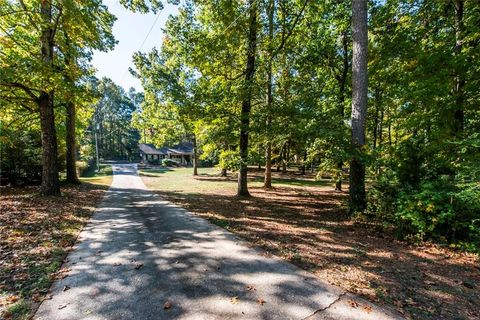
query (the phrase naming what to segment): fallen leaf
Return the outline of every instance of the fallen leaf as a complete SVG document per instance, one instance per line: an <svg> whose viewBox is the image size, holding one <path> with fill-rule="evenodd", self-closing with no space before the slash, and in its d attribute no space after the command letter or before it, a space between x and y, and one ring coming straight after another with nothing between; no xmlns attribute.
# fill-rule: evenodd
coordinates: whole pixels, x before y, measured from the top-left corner
<svg viewBox="0 0 480 320"><path fill-rule="evenodd" d="M70 289L70 286L66 285L65 285L63 289L63 291L66 291Z"/></svg>
<svg viewBox="0 0 480 320"><path fill-rule="evenodd" d="M235 296L231 298L230 301L232 304L238 304L239 302L238 296Z"/></svg>
<svg viewBox="0 0 480 320"><path fill-rule="evenodd" d="M65 305L59 305L58 308L59 310L67 307L68 304L63 304Z"/></svg>
<svg viewBox="0 0 480 320"><path fill-rule="evenodd" d="M171 301L167 300L164 304L163 308L165 309L169 309L173 306L172 305Z"/></svg>
<svg viewBox="0 0 480 320"><path fill-rule="evenodd" d="M260 298L256 301L261 305L264 305L266 302L264 299Z"/></svg>
<svg viewBox="0 0 480 320"><path fill-rule="evenodd" d="M367 312L367 313L371 313L372 311L372 307L368 306L368 305L364 306L363 305L363 310Z"/></svg>
<svg viewBox="0 0 480 320"><path fill-rule="evenodd" d="M404 307L403 306L403 302L400 300L395 300L393 303L394 305L400 308Z"/></svg>
<svg viewBox="0 0 480 320"><path fill-rule="evenodd" d="M18 301L19 299L19 297L14 295L13 296L9 296L6 300L8 301L6 302L13 303L14 303Z"/></svg>
<svg viewBox="0 0 480 320"><path fill-rule="evenodd" d="M348 303L351 307L356 308L359 306L358 302L357 302L354 300L348 300Z"/></svg>

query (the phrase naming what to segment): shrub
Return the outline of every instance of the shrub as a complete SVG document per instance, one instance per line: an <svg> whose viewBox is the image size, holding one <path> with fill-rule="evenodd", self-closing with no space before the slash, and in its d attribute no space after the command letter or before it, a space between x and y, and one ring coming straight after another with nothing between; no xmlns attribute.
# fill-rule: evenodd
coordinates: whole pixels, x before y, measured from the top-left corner
<svg viewBox="0 0 480 320"><path fill-rule="evenodd" d="M222 168L220 169L225 169L234 171L238 171L240 167L240 158L238 152L234 151L226 150L220 153L219 158L219 162L218 167Z"/></svg>
<svg viewBox="0 0 480 320"><path fill-rule="evenodd" d="M179 164L175 161L171 159L163 159L162 162L162 166L170 167L173 166L178 166Z"/></svg>
<svg viewBox="0 0 480 320"><path fill-rule="evenodd" d="M402 186L393 180L379 179L369 193L369 213L384 221L394 225L398 236L405 238L424 240L431 239L452 244L471 251L480 251L480 187L479 183L458 184L445 177L436 180L423 182L416 188L409 186Z"/></svg>
<svg viewBox="0 0 480 320"><path fill-rule="evenodd" d="M154 165L159 165L160 163L159 159L151 159L147 161L149 162L147 163ZM163 161L162 162L163 164Z"/></svg>

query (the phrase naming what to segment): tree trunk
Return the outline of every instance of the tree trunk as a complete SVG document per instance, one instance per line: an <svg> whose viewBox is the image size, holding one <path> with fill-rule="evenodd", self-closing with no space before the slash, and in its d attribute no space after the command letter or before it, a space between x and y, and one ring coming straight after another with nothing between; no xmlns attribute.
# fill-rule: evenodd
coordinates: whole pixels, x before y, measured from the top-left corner
<svg viewBox="0 0 480 320"><path fill-rule="evenodd" d="M76 125L76 110L74 102L68 102L66 106L66 175L66 182L76 184L80 183L77 175L76 160Z"/></svg>
<svg viewBox="0 0 480 320"><path fill-rule="evenodd" d="M367 107L367 94L368 86L367 63L368 38L367 19L367 0L353 0L352 18L353 40L352 88L351 137L351 141L354 153L350 163L350 213L361 212L366 209L365 176L365 167L363 157L363 147L365 144L365 127Z"/></svg>
<svg viewBox="0 0 480 320"><path fill-rule="evenodd" d="M60 191L58 170L57 147L57 141L55 124L54 105L54 96L53 91L41 91L38 102L40 117L42 147L42 177L41 194L47 196L53 196L60 195ZM52 9L50 1L42 1L40 10L42 21L41 40L41 58L43 63L48 66L53 68L53 61L54 51L53 38L54 32L50 23L52 19Z"/></svg>
<svg viewBox="0 0 480 320"><path fill-rule="evenodd" d="M286 143L285 146L283 150L282 163L282 173L286 173L287 171L287 150L288 146Z"/></svg>
<svg viewBox="0 0 480 320"><path fill-rule="evenodd" d="M196 137L194 134L193 136L193 175L196 176L198 175L198 160L197 143Z"/></svg>
<svg viewBox="0 0 480 320"><path fill-rule="evenodd" d="M457 58L457 65L455 73L455 86L454 91L455 99L454 122L453 130L455 135L459 135L463 132L464 126L464 103L465 99L463 90L465 85L465 79L463 75L462 68L461 64L459 67L460 62L458 56L461 55L463 39L462 38L463 32L463 28L464 0L455 0L455 47L454 51Z"/></svg>
<svg viewBox="0 0 480 320"><path fill-rule="evenodd" d="M268 189L272 188L272 177L271 172L272 166L271 159L272 149L272 145L270 141L268 141L266 146L265 155L266 160L265 165L264 184L264 188Z"/></svg>
<svg viewBox="0 0 480 320"><path fill-rule="evenodd" d="M42 151L42 177L41 194L47 196L55 196L60 195L60 191L58 170L57 143L55 123L54 117L53 94L51 93L41 92L38 103L39 107L41 129Z"/></svg>
<svg viewBox="0 0 480 320"><path fill-rule="evenodd" d="M345 117L345 97L346 85L348 74L349 65L348 48L349 44L347 30L342 33L342 48L343 52L342 71L338 79L339 89L338 103L338 107L340 119L340 126L344 126L343 122ZM342 190L343 176L343 160L341 157L337 164L338 176L335 185L335 190L340 191Z"/></svg>
<svg viewBox="0 0 480 320"><path fill-rule="evenodd" d="M266 76L267 80L266 87L266 97L267 117L266 122L267 134L268 136L270 132L271 120L272 120L271 116L273 100L272 87L273 87L272 64L273 55L272 44L273 34L274 24L273 26L274 21L275 1L273 0L269 0L267 9L268 11L268 36L267 65L267 72ZM272 182L271 171L272 166L271 162L272 148L271 138L267 136L268 140L266 144L265 157L264 187L268 189L272 188Z"/></svg>
<svg viewBox="0 0 480 320"><path fill-rule="evenodd" d="M343 165L343 161L338 161L337 164L338 175L335 186L335 190L338 191L342 191L342 185Z"/></svg>
<svg viewBox="0 0 480 320"><path fill-rule="evenodd" d="M307 153L307 149L304 150L303 161L301 169L303 170L301 170L301 174L304 175L306 174L306 167Z"/></svg>
<svg viewBox="0 0 480 320"><path fill-rule="evenodd" d="M237 196L250 196L247 183L248 163L248 144L250 117L251 105L252 87L254 78L256 50L257 32L257 16L255 0L249 0L248 3L250 8L249 19L249 30L246 67L245 84L245 93L242 103L240 133L240 166L238 178L238 183Z"/></svg>

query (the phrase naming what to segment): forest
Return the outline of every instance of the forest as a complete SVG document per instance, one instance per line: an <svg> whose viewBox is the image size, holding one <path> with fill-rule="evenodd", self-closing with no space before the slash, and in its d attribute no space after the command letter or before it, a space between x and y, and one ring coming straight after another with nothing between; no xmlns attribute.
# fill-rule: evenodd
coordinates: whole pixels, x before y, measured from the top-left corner
<svg viewBox="0 0 480 320"><path fill-rule="evenodd" d="M204 0L168 1L178 6L178 14L168 18L160 46L149 51L134 53L131 73L141 81L143 91L127 90L107 78L97 78L91 62L94 51L111 51L117 43L112 30L116 18L101 0L0 0L0 193L11 187L39 185L40 198L62 197L69 184L79 184L79 174L104 160L138 161L138 143L150 143L159 146L186 141L192 142L195 150L193 175L202 162L218 166L221 176L231 175L238 179L237 198L256 200L249 190L248 174L252 168L262 171L262 187L266 190L276 190L272 173L294 171L301 175L312 171L318 179L329 178L331 187L346 194L345 207L351 221L375 222L396 238L417 243L430 241L469 253L480 253L480 2L473 0ZM161 12L164 6L160 0L119 0L123 6L134 12Z"/></svg>
<svg viewBox="0 0 480 320"><path fill-rule="evenodd" d="M100 1L88 1L82 6L73 1L5 1L1 3L1 135L2 182L41 181L43 195L60 195L59 174L70 182L77 182L76 161L87 163L95 156L94 134L98 131L100 159L134 159L138 140L160 145L185 139L195 140L203 158L218 163L221 169L239 172L238 196L249 196L246 175L248 164L264 166L264 188L272 188L271 169L293 165L314 170L321 176L330 176L336 189L350 188L350 211L352 216L358 215L395 225L400 235L424 239L436 239L476 251L480 237L479 163L480 9L476 1L371 1L352 8L351 1L192 1L182 2L179 14L168 19L161 48L134 55L135 70L131 70L142 82L145 92L125 91L108 79L96 79L90 61L93 50L111 50L115 44L112 29L115 18ZM122 1L125 6L138 11L161 10L162 2Z"/></svg>

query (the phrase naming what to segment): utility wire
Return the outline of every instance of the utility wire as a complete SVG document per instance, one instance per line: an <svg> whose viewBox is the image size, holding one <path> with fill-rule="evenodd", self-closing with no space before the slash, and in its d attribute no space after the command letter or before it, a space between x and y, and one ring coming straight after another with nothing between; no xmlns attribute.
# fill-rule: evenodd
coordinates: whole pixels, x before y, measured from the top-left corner
<svg viewBox="0 0 480 320"><path fill-rule="evenodd" d="M137 52L141 51L141 50L156 24L163 10L159 12L151 26L149 30L141 44ZM125 78L129 71L129 69L127 69L124 73L120 81L121 82L123 82L124 78Z"/></svg>
<svg viewBox="0 0 480 320"><path fill-rule="evenodd" d="M246 12L248 10L254 5L257 0L255 0L240 13L227 27L227 28L224 29L222 33L223 34L231 27L236 23L239 18L243 16Z"/></svg>

